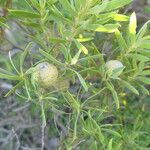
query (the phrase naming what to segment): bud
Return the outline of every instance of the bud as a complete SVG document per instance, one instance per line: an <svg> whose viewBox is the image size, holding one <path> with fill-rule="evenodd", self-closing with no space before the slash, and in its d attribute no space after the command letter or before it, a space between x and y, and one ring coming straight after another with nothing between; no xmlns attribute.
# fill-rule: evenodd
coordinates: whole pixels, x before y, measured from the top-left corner
<svg viewBox="0 0 150 150"><path fill-rule="evenodd" d="M47 62L43 62L39 64L35 67L35 70L32 75L32 79L34 83L35 84L36 84L44 88L46 88L52 85L53 85L54 81L55 83L58 77L58 71L56 67L52 64L50 64Z"/></svg>

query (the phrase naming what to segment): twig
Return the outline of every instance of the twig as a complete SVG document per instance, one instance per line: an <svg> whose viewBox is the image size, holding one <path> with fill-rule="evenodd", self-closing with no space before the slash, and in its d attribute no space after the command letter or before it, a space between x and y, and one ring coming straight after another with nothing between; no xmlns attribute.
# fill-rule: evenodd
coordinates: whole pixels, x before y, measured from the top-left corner
<svg viewBox="0 0 150 150"><path fill-rule="evenodd" d="M14 129L12 129L12 131L15 137L16 137L17 142L16 145L17 143L16 150L19 150L20 147L20 143L19 138Z"/></svg>
<svg viewBox="0 0 150 150"><path fill-rule="evenodd" d="M31 105L28 103L25 105L20 107L13 110L11 111L16 112L21 111L25 109Z"/></svg>
<svg viewBox="0 0 150 150"><path fill-rule="evenodd" d="M41 105L42 119L42 145L41 150L44 150L44 145L45 145L44 141L45 133L46 121L44 109L44 105L42 99L41 101Z"/></svg>

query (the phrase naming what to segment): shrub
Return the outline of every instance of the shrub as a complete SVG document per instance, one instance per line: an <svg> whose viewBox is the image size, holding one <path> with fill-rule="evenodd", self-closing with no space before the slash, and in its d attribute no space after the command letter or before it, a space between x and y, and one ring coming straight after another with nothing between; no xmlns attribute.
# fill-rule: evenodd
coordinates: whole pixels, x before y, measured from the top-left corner
<svg viewBox="0 0 150 150"><path fill-rule="evenodd" d="M47 118L53 118L55 127L54 134L60 137L60 149L78 149L101 150L138 149L142 149L147 147L147 140L141 140L146 133L140 133L142 117L136 115L134 111L130 114L130 106L133 110L137 98L140 102L141 95L150 95L147 88L150 83L149 74L150 76L149 65L150 55L149 51L150 47L149 25L149 21L144 24L141 28L137 30L137 21L135 11L130 15L120 13L118 10L132 1L130 0L113 0L109 1L89 0L41 0L37 1L33 0L17 0L12 3L12 6L8 5L10 1L3 2L5 9L5 16L0 18L0 24L6 38L21 50L13 56L11 50L9 53L9 63L4 61L0 70L0 78L12 83L15 86L4 96L8 96L14 94L25 101L29 101L38 112L41 116L42 126L42 148L44 148L44 130ZM13 30L14 24L20 33L16 31L14 35L7 34L6 30ZM55 115L59 114L60 118L65 130L60 127ZM55 68L53 73L53 69L49 68L49 63ZM126 123L131 116L132 119L130 123ZM147 110L142 110L143 114ZM19 39L15 39L17 35ZM58 78L57 75L57 68L58 70Z"/></svg>

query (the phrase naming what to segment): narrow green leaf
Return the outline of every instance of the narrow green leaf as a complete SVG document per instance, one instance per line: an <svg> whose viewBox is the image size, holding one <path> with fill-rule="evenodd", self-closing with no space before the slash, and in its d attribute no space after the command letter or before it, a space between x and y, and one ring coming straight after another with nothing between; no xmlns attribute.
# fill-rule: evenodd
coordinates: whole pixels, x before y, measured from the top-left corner
<svg viewBox="0 0 150 150"><path fill-rule="evenodd" d="M33 0L23 0L25 1L21 1L23 2L22 6L26 6L25 7L27 6L31 11L33 9L34 5L35 4L30 4L32 3L28 2Z"/></svg>
<svg viewBox="0 0 150 150"><path fill-rule="evenodd" d="M92 121L94 125L94 129L95 129L99 132L97 132L99 139L103 144L104 142L104 138L105 140L103 133L102 134L102 129L98 124L96 121L97 120L94 120L91 116L90 121Z"/></svg>
<svg viewBox="0 0 150 150"><path fill-rule="evenodd" d="M60 62L56 59L50 54L40 49L39 52L49 60L54 63L59 65L64 66L64 64Z"/></svg>
<svg viewBox="0 0 150 150"><path fill-rule="evenodd" d="M59 0L59 1L62 5L65 10L70 14L72 15L76 15L76 12L74 7L70 4L68 0Z"/></svg>
<svg viewBox="0 0 150 150"><path fill-rule="evenodd" d="M81 61L86 61L90 59L92 59L92 60L101 58L101 57L104 55L100 53L95 55L94 55L81 58L81 59L78 60Z"/></svg>
<svg viewBox="0 0 150 150"><path fill-rule="evenodd" d="M88 88L85 81L81 75L77 72L74 70L70 68L67 68L70 70L74 72L78 77L82 85L86 92L88 91Z"/></svg>
<svg viewBox="0 0 150 150"><path fill-rule="evenodd" d="M137 79L144 83L145 84L150 85L150 78L146 77L138 77L135 79Z"/></svg>
<svg viewBox="0 0 150 150"><path fill-rule="evenodd" d="M134 11L131 15L130 19L129 28L129 33L133 35L137 34L136 33L137 23L136 15Z"/></svg>
<svg viewBox="0 0 150 150"><path fill-rule="evenodd" d="M101 5L97 5L93 7L89 10L88 14L96 14L96 15L104 11L104 9L105 11L108 4L108 0L105 0Z"/></svg>
<svg viewBox="0 0 150 150"><path fill-rule="evenodd" d="M88 37L90 38L77 38L76 40L80 42L87 42L93 40L93 37Z"/></svg>
<svg viewBox="0 0 150 150"><path fill-rule="evenodd" d="M79 50L76 55L75 55L71 61L71 65L75 65L77 63L81 53L81 50Z"/></svg>
<svg viewBox="0 0 150 150"><path fill-rule="evenodd" d="M143 39L146 40L150 40L150 35L146 35L148 36L144 36Z"/></svg>
<svg viewBox="0 0 150 150"><path fill-rule="evenodd" d="M25 82L25 88L28 96L28 100L31 100L31 96L29 90L30 86L29 88L29 80L27 79L26 78L24 84Z"/></svg>
<svg viewBox="0 0 150 150"><path fill-rule="evenodd" d="M146 49L150 49L150 40L144 40L146 41L142 41L139 47L142 48Z"/></svg>
<svg viewBox="0 0 150 150"><path fill-rule="evenodd" d="M122 86L123 85L124 86L134 93L138 95L139 95L139 93L136 88L129 83L129 82L122 80L120 80Z"/></svg>
<svg viewBox="0 0 150 150"><path fill-rule="evenodd" d="M139 48L138 52L143 55L150 58L150 50L145 50L147 49L140 50Z"/></svg>
<svg viewBox="0 0 150 150"><path fill-rule="evenodd" d="M66 43L67 41L65 39L61 38L49 38L49 41L53 43Z"/></svg>
<svg viewBox="0 0 150 150"><path fill-rule="evenodd" d="M86 92L88 92L88 88L85 81L80 74L76 72L77 75L82 85Z"/></svg>
<svg viewBox="0 0 150 150"><path fill-rule="evenodd" d="M46 5L46 0L39 0L39 4L41 9L44 9Z"/></svg>
<svg viewBox="0 0 150 150"><path fill-rule="evenodd" d="M59 0L48 0L48 4L51 5L57 2Z"/></svg>
<svg viewBox="0 0 150 150"><path fill-rule="evenodd" d="M53 19L59 22L61 21L67 23L72 24L72 23L69 19L65 18L61 12L53 5L53 7L51 9L53 15L54 15Z"/></svg>
<svg viewBox="0 0 150 150"><path fill-rule="evenodd" d="M150 75L150 70L145 70L141 72L140 75Z"/></svg>
<svg viewBox="0 0 150 150"><path fill-rule="evenodd" d="M24 73L28 75L33 73L34 71L35 73L35 67L31 67Z"/></svg>
<svg viewBox="0 0 150 150"><path fill-rule="evenodd" d="M137 69L140 75L141 71L142 73L145 68L145 62L141 61L142 62L139 62L138 66L136 61L136 65L138 67L134 69Z"/></svg>
<svg viewBox="0 0 150 150"><path fill-rule="evenodd" d="M67 91L64 95L64 96L69 103L72 108L79 112L80 108L80 106L79 102L75 99L71 93Z"/></svg>
<svg viewBox="0 0 150 150"><path fill-rule="evenodd" d="M4 97L10 96L10 95L16 91L16 89L20 88L23 84L24 81L21 81L13 87L8 93L6 93Z"/></svg>
<svg viewBox="0 0 150 150"><path fill-rule="evenodd" d="M141 90L145 95L149 95L149 90L140 83L136 82L136 84Z"/></svg>
<svg viewBox="0 0 150 150"><path fill-rule="evenodd" d="M113 0L109 1L109 3L107 5L106 9L103 11L107 12L105 11L111 11L116 9L121 8L126 5L132 2L132 0Z"/></svg>
<svg viewBox="0 0 150 150"><path fill-rule="evenodd" d="M131 54L127 56L129 57L136 60L146 62L150 60L148 57L140 54Z"/></svg>
<svg viewBox="0 0 150 150"><path fill-rule="evenodd" d="M109 72L107 73L109 74L110 78L117 79L118 79L118 78L121 74L123 71L125 67L123 66L124 67L117 68L111 71L110 70L110 75Z"/></svg>
<svg viewBox="0 0 150 150"><path fill-rule="evenodd" d="M47 50L49 48L42 42L42 38L39 36L32 36L29 34L28 33L28 37L30 37L32 41L36 42L41 48Z"/></svg>
<svg viewBox="0 0 150 150"><path fill-rule="evenodd" d="M115 101L116 104L116 108L119 109L120 107L120 105L117 93L115 90L112 90L113 97Z"/></svg>
<svg viewBox="0 0 150 150"><path fill-rule="evenodd" d="M128 49L127 45L122 35L118 29L117 28L115 34L120 47L122 49L125 51Z"/></svg>
<svg viewBox="0 0 150 150"><path fill-rule="evenodd" d="M129 19L129 17L125 15L119 14L113 14L112 16L113 20L118 21L128 21Z"/></svg>
<svg viewBox="0 0 150 150"><path fill-rule="evenodd" d="M30 12L22 10L9 10L10 15L14 17L27 18L33 18L31 19L36 18L40 18L40 14L32 12Z"/></svg>
<svg viewBox="0 0 150 150"><path fill-rule="evenodd" d="M1 73L0 74L0 78L2 79L15 80L21 80L21 78L17 75L12 75Z"/></svg>
<svg viewBox="0 0 150 150"><path fill-rule="evenodd" d="M9 30L9 27L6 23L6 19L4 17L0 17L0 27L8 28Z"/></svg>
<svg viewBox="0 0 150 150"><path fill-rule="evenodd" d="M11 76L15 75L10 72L1 68L0 69L0 73L11 75L13 75Z"/></svg>
<svg viewBox="0 0 150 150"><path fill-rule="evenodd" d="M119 133L110 129L102 128L102 130L111 134L120 138L122 137Z"/></svg>
<svg viewBox="0 0 150 150"><path fill-rule="evenodd" d="M9 59L11 64L13 68L17 73L17 74L21 74L20 73L16 67L11 57L11 52L9 50Z"/></svg>
<svg viewBox="0 0 150 150"><path fill-rule="evenodd" d="M89 12L91 14L98 14L102 12L106 12L111 11L116 9L121 8L126 5L132 2L132 0L126 0L122 1L118 0L113 0L109 1L107 0L102 3L103 4L97 5L92 8L91 9Z"/></svg>
<svg viewBox="0 0 150 150"><path fill-rule="evenodd" d="M133 45L136 41L136 35L137 21L135 12L133 12L130 17L130 20L128 30L128 38L127 36L128 45Z"/></svg>
<svg viewBox="0 0 150 150"><path fill-rule="evenodd" d="M116 104L116 108L119 109L120 107L120 105L117 93L114 88L115 87L111 84L112 83L106 82L106 84L108 88L111 92L114 100Z"/></svg>
<svg viewBox="0 0 150 150"><path fill-rule="evenodd" d="M43 97L43 100L47 100L45 99L50 100L57 101L58 99L57 98L48 96L49 97Z"/></svg>
<svg viewBox="0 0 150 150"><path fill-rule="evenodd" d="M0 21L0 27L9 28L9 26L3 22Z"/></svg>
<svg viewBox="0 0 150 150"><path fill-rule="evenodd" d="M30 47L32 43L29 43L23 52L21 53L20 58L20 72L21 70L23 74L23 67L24 61L26 57L28 52L28 48Z"/></svg>
<svg viewBox="0 0 150 150"><path fill-rule="evenodd" d="M21 20L20 23L27 27L35 28L39 30L40 31L42 31L42 29L40 25L38 24L40 23L35 23L30 21L29 23L29 21L25 21Z"/></svg>
<svg viewBox="0 0 150 150"><path fill-rule="evenodd" d="M37 0L29 0L32 4L32 6L38 10L40 10L40 6Z"/></svg>
<svg viewBox="0 0 150 150"><path fill-rule="evenodd" d="M88 53L88 52L87 48L78 41L79 40L74 39L74 41L78 49L82 51L83 53L87 55Z"/></svg>
<svg viewBox="0 0 150 150"><path fill-rule="evenodd" d="M69 62L70 58L70 53L67 53L70 51L67 49L70 49L63 44L61 46L62 46L60 49L62 53L63 54L66 61L67 62Z"/></svg>
<svg viewBox="0 0 150 150"><path fill-rule="evenodd" d="M120 24L116 23L118 24L108 24L104 25L96 24L89 25L88 24L87 29L90 30L98 32L112 33L116 31L120 26Z"/></svg>
<svg viewBox="0 0 150 150"><path fill-rule="evenodd" d="M0 17L0 20L1 22L5 22L6 20L4 17Z"/></svg>
<svg viewBox="0 0 150 150"><path fill-rule="evenodd" d="M150 22L150 20L146 22L139 31L137 35L137 40L141 40L142 36L143 37L147 30L147 27Z"/></svg>
<svg viewBox="0 0 150 150"><path fill-rule="evenodd" d="M92 143L90 146L90 149L94 150L98 150L97 141L95 141L93 142Z"/></svg>
<svg viewBox="0 0 150 150"><path fill-rule="evenodd" d="M107 150L112 150L112 140L111 138L108 144Z"/></svg>

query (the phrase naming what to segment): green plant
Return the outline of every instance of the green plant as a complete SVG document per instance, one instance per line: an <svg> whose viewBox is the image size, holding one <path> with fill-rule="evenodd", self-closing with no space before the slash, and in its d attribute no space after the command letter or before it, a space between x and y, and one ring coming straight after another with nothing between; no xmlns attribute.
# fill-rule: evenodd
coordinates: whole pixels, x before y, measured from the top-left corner
<svg viewBox="0 0 150 150"><path fill-rule="evenodd" d="M6 79L14 84L14 87L4 96L8 96L14 93L21 98L28 100L37 104L37 109L41 108L42 124L42 150L44 147L44 129L46 125L46 119L49 115L47 110L51 109L53 113L52 116L56 123L56 127L57 135L61 136L59 149L65 149L69 150L74 149L104 150L134 149L149 149L145 143L140 143L139 139L146 133L140 134L138 131L142 128L143 124L139 127L135 127L137 123L133 124L133 130L122 122L127 120L121 116L122 108L128 109L127 104L131 101L126 99L131 95L136 99L142 95L150 95L147 87L150 83L149 74L150 76L149 65L150 55L149 51L150 47L149 22L145 23L141 29L137 32L137 25L136 14L133 12L130 17L119 13L118 9L130 3L132 0L126 0L122 1L118 0L105 1L93 0L41 0L37 1L33 0L14 0L12 8L8 8L8 14L0 19L0 24L3 30L6 28L11 29L11 25L7 23L10 19L17 24L23 31L26 37L20 37L29 42L25 48L13 58L9 52L9 59L10 63L4 61L2 67L7 69L0 68L0 79ZM45 61L58 67L58 84L61 80L66 85L65 88L57 88L58 86L46 84L46 89L40 87L45 86L42 81L37 87L35 83L39 81L35 77L36 65ZM61 118L64 118L63 125L68 126L66 134L61 133L57 128L57 120L54 119L57 112L61 112ZM107 61L117 60L120 62L119 66L109 69ZM116 116L113 122L109 116ZM16 91L16 89L23 89L23 92ZM31 48L36 44L36 49ZM46 71L46 77L50 72ZM65 111L69 108L69 112ZM69 86L68 82L72 83Z"/></svg>

